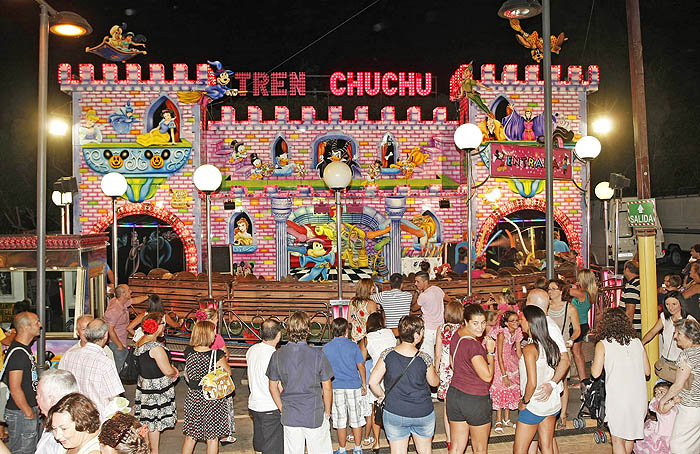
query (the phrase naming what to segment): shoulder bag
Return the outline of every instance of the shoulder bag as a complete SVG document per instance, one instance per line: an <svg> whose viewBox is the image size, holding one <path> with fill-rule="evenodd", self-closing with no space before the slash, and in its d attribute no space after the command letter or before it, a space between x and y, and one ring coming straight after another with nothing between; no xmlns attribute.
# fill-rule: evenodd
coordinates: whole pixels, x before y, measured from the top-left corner
<svg viewBox="0 0 700 454"><path fill-rule="evenodd" d="M383 413L385 406L385 402L388 395L394 388L406 372L421 351L417 351L413 358L409 362L408 364L396 380L388 390L385 394L384 398L381 402L377 401L373 403L374 415L375 421L373 422L383 428Z"/></svg>
<svg viewBox="0 0 700 454"><path fill-rule="evenodd" d="M215 366L217 362L216 355L216 350L212 350L209 363L208 373L203 377L199 383L202 389L205 400L217 400L222 399L233 393L235 387L231 377L223 368Z"/></svg>

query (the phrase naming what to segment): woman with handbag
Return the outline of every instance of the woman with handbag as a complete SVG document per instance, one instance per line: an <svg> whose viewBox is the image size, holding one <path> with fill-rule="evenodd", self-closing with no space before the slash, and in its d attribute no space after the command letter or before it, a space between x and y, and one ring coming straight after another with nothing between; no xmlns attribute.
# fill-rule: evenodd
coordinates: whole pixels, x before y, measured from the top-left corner
<svg viewBox="0 0 700 454"><path fill-rule="evenodd" d="M410 435L412 434L416 451L420 454L428 454L432 452L432 439L435 427L435 415L429 387L439 385L439 378L430 355L419 351L417 345L422 341L424 333L423 320L416 316L403 316L398 325L400 343L395 347L384 350L378 359L370 376L370 389L377 396L379 403L375 405L375 421L382 423L393 454L407 453ZM382 379L386 388L386 393L381 385Z"/></svg>
<svg viewBox="0 0 700 454"><path fill-rule="evenodd" d="M171 364L169 351L157 339L162 336L165 329L165 324L162 313L152 312L147 315L143 321L141 328L143 334L139 340L133 352L137 359L139 372L134 401L134 413L141 423L148 427L148 437L151 449L151 454L158 454L161 431L175 427L177 417L175 394L175 382L179 374L177 369Z"/></svg>
<svg viewBox="0 0 700 454"><path fill-rule="evenodd" d="M671 454L700 453L700 325L697 321L687 320L676 321L675 339L678 346L682 351L677 361L678 370L674 383L658 404L659 411L666 414L674 404L678 410L670 440ZM691 387L687 389L684 385L688 379L692 379Z"/></svg>
<svg viewBox="0 0 700 454"><path fill-rule="evenodd" d="M227 356L220 350L212 350L211 346L214 341L216 329L215 325L208 321L198 321L192 331L189 347L185 350L185 369L188 385L188 393L185 399L184 412L184 424L183 431L185 438L182 450L183 454L191 454L198 440L206 440L207 446L207 454L215 454L219 452L219 439L226 438L231 435L228 407L226 399L227 395L213 400L216 396L212 395L208 389L203 389L202 382L214 372L223 370L230 377L231 371L227 361Z"/></svg>
<svg viewBox="0 0 700 454"><path fill-rule="evenodd" d="M482 336L486 328L486 316L481 306L477 304L467 304L463 310L464 324L451 339L450 350L450 359L453 369L453 375L446 397L446 405L451 434L451 446L449 454L463 454L471 436L473 454L487 454L492 415L492 401L490 397L490 385L494 375L496 342L491 336L485 336L484 341L486 349L478 339Z"/></svg>
<svg viewBox="0 0 700 454"><path fill-rule="evenodd" d="M654 366L656 374L659 378L672 383L674 382L676 373L676 367L675 363L681 352L674 339L675 329L674 325L677 321L685 319L691 320L695 320L694 316L686 314L681 302L681 294L677 291L670 291L665 295L664 302L664 308L656 324L643 336L642 341L644 346L660 334L660 338L659 349L660 357Z"/></svg>

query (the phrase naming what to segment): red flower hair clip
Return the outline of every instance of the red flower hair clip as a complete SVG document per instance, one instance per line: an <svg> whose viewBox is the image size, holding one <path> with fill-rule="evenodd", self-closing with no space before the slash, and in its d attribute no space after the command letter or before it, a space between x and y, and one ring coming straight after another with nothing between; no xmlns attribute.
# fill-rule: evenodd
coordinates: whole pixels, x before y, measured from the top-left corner
<svg viewBox="0 0 700 454"><path fill-rule="evenodd" d="M207 315L204 311L200 310L197 310L195 313L195 318L199 321L203 321L207 320Z"/></svg>
<svg viewBox="0 0 700 454"><path fill-rule="evenodd" d="M148 319L143 323L142 328L144 332L148 334L152 334L156 332L157 331L159 326L157 322L156 321L152 319Z"/></svg>

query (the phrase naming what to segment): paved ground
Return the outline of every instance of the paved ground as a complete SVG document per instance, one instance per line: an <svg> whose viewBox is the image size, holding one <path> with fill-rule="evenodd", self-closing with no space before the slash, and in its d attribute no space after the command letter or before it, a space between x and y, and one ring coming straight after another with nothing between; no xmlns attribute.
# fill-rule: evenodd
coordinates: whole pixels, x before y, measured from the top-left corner
<svg viewBox="0 0 700 454"><path fill-rule="evenodd" d="M237 389L234 400L237 442L220 448L220 452L229 453L252 454L252 422L247 412L248 389L244 374L245 369L234 369L234 379ZM583 430L575 430L569 421L568 429L557 432L556 437L561 453L611 453L611 443L600 445L595 444L592 433L593 427ZM181 380L176 388L178 415L178 423L174 430L166 431L162 437L160 452L167 454L180 452L184 438L182 431L184 398L187 391L186 387ZM513 429L507 428L503 436L498 436L492 432L492 436L489 447L489 453L512 453L512 439ZM433 452L441 454L447 453L444 429L442 418L438 416L436 432L433 445ZM579 391L572 390L569 401L568 418L571 422L580 408ZM381 443L382 449L381 454L389 454L388 442L383 438ZM197 443L195 453L206 453L205 443ZM132 402L135 386L127 386L127 396ZM435 406L437 415L442 415L443 404L439 402ZM337 447L335 433L333 433L334 446ZM365 453L372 452L366 448ZM470 447L467 452L472 453ZM594 425L589 421L589 426Z"/></svg>

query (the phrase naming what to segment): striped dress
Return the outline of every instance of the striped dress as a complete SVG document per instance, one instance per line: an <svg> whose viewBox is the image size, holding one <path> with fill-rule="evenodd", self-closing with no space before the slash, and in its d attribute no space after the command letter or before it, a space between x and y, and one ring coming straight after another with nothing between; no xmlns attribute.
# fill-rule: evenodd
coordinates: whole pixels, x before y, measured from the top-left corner
<svg viewBox="0 0 700 454"><path fill-rule="evenodd" d="M134 413L141 423L147 425L150 432L159 432L175 426L177 418L175 398L175 384L172 377L164 375L153 358L149 354L150 350L157 347L163 347L169 355L168 350L160 343L153 341L136 348L134 352L138 359L139 371L134 403Z"/></svg>

